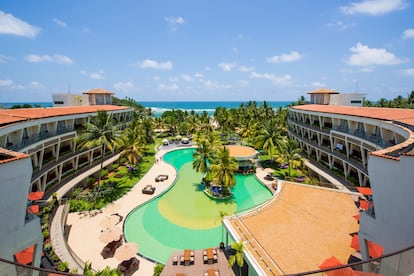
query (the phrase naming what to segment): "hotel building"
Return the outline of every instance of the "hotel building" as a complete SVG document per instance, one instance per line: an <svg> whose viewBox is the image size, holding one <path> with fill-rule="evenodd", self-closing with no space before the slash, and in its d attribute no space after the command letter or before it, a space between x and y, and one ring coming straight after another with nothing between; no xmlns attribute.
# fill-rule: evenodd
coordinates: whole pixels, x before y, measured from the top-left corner
<svg viewBox="0 0 414 276"><path fill-rule="evenodd" d="M291 138L296 140L308 159L322 169L342 180L350 190L348 192L280 181L276 194L272 201L252 211L226 218L223 223L234 240L243 242L245 246L245 259L249 266L249 275L277 275L317 270L323 260L334 255L346 264L351 248L352 239L350 235L357 231L362 261L370 260L370 247L373 243L383 248L382 255L391 254L401 250L406 252L379 261L380 265L377 271L383 275L407 275L414 272L414 250L405 250L414 246L414 198L414 185L411 175L414 165L414 110L410 109L362 107L364 94L340 94L335 90L321 89L310 92L310 104L288 107L288 133ZM356 187L369 187L373 195L368 196L368 207L364 210L358 208L358 197L365 197L358 193ZM353 212L360 215L359 227L351 216ZM372 271L372 267L364 264L364 270Z"/></svg>
<svg viewBox="0 0 414 276"><path fill-rule="evenodd" d="M78 150L76 146L76 138L86 125L99 111L104 110L111 114L117 124L122 127L132 119L133 108L112 105L110 96L114 93L99 89L84 92L91 100L88 105L45 108L13 109L0 110L0 174L2 181L0 186L1 192L0 208L1 216L3 222L0 227L0 233L2 237L0 241L0 258L14 261L14 253L34 245L34 251L32 265L39 266L43 240L39 218L28 211L30 204L28 197L30 192L44 192L49 196L59 186L82 170L86 170L91 166L97 164L101 155L101 147L84 150ZM3 267L1 262L0 267L1 274L13 275L12 271L7 271L10 267ZM73 95L67 97L72 98ZM102 103L99 99L103 99Z"/></svg>

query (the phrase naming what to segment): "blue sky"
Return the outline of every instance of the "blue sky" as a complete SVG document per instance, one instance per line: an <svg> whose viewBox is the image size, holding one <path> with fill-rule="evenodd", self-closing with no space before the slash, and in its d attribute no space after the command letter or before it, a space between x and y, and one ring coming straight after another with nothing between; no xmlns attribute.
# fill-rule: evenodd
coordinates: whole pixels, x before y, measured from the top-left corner
<svg viewBox="0 0 414 276"><path fill-rule="evenodd" d="M0 2L0 102L31 101L51 101L52 93L80 93L97 87L113 91L120 98L127 96L139 101L191 101L252 100L263 101L294 100L312 90L324 87L347 93L358 91L367 94L367 99L376 100L382 97L390 99L399 95L405 96L414 90L414 2L407 0L358 0L354 1L326 0L260 0L254 1L236 0L142 0L80 0L44 1L6 0Z"/></svg>

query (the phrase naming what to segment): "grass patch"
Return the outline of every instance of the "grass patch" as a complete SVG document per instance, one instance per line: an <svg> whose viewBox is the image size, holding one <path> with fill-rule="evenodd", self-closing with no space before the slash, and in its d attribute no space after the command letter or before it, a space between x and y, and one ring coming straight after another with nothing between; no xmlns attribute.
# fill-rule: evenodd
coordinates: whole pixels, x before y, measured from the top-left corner
<svg viewBox="0 0 414 276"><path fill-rule="evenodd" d="M95 184L82 191L82 193L74 198L70 198L70 211L72 212L91 211L89 210L99 209L120 198L135 186L142 177L147 173L154 163L154 154L155 156L154 144L151 144L143 156L143 158L137 167L137 174L133 177L129 174L125 164L120 164L116 169L116 173L108 174L106 178L101 181L99 187Z"/></svg>

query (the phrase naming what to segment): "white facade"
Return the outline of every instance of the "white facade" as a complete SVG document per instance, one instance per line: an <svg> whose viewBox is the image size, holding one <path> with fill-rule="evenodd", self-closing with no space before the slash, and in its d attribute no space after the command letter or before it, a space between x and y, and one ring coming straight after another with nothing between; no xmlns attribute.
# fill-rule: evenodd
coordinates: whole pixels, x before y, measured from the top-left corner
<svg viewBox="0 0 414 276"><path fill-rule="evenodd" d="M40 263L43 241L43 237L41 231L39 218L27 213L28 198L32 168L31 161L29 155L22 158L10 158L10 160L3 160L0 164L0 173L1 179L0 190L0 217L2 222L0 225L0 257L6 259L13 261L14 259L13 255L18 252L30 246L35 245L32 265L39 267ZM14 267L0 262L0 275L16 275ZM17 154L15 153L1 150L0 154L2 159Z"/></svg>
<svg viewBox="0 0 414 276"><path fill-rule="evenodd" d="M367 94L353 93L348 93L346 94L334 94L330 95L330 99L329 103L330 105L347 106L363 106L364 96Z"/></svg>
<svg viewBox="0 0 414 276"><path fill-rule="evenodd" d="M53 94L52 97L53 103L53 107L77 106L85 106L90 105L89 100L89 96L84 94L80 95L70 94Z"/></svg>

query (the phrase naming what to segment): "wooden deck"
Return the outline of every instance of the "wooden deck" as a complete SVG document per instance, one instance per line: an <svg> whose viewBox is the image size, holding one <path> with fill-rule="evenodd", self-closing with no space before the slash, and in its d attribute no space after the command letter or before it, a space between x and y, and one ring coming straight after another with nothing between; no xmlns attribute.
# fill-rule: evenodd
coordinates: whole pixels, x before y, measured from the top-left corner
<svg viewBox="0 0 414 276"><path fill-rule="evenodd" d="M184 256L184 250L174 251L167 262L160 276L174 276L179 275L194 276L200 275L203 276L207 273L209 269L213 269L218 272L218 275L223 276L233 276L235 275L229 266L226 258L223 252L218 248L214 248L217 253L218 260L216 263L208 264L204 264L203 259L203 250L194 250L194 264L188 265L180 265L180 256ZM175 255L178 260L178 264L173 266L173 259Z"/></svg>

